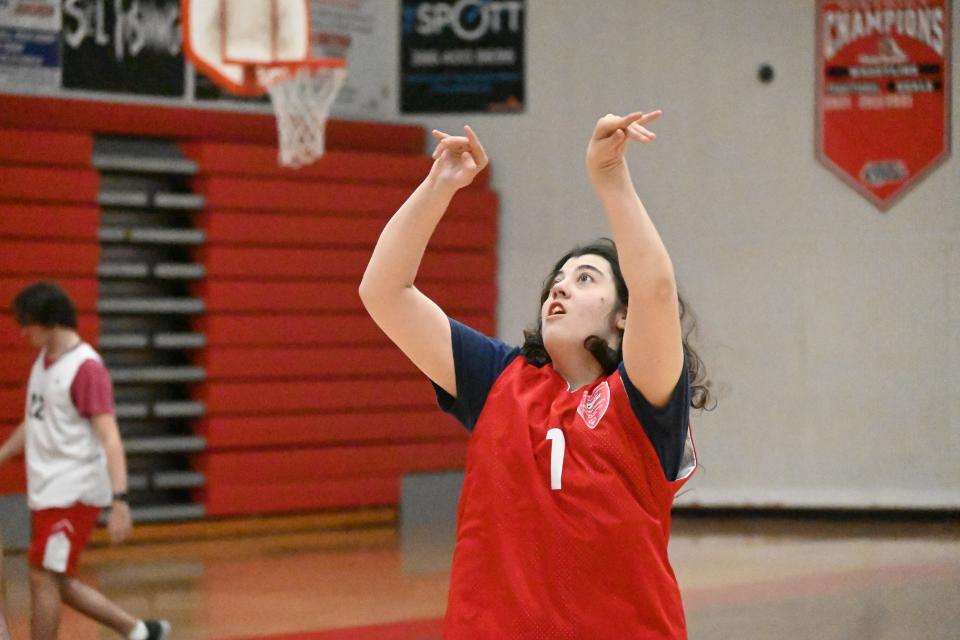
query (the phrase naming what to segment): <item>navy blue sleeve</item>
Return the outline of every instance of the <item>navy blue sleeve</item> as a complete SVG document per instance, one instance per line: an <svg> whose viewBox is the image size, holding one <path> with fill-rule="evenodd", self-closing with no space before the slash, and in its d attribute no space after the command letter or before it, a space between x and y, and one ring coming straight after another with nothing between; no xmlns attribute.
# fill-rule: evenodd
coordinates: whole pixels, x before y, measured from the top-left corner
<svg viewBox="0 0 960 640"><path fill-rule="evenodd" d="M472 430L484 406L488 393L501 373L520 352L519 348L512 348L497 340L490 338L475 330L455 320L450 318L453 357L455 369L457 394L456 399L434 383L438 403L441 409L457 418L468 430Z"/></svg>
<svg viewBox="0 0 960 640"><path fill-rule="evenodd" d="M630 380L626 372L623 362L618 367L632 408L657 454L667 479L671 481L677 479L688 431L691 393L686 359L679 379L666 406L659 409L652 406Z"/></svg>

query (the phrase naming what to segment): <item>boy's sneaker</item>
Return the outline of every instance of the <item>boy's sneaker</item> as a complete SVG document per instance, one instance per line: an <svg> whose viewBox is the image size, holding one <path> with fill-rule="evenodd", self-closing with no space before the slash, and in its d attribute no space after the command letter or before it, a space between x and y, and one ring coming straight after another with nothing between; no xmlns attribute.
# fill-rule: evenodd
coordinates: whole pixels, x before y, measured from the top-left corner
<svg viewBox="0 0 960 640"><path fill-rule="evenodd" d="M147 628L148 632L147 640L167 640L169 637L171 626L167 620L144 620L144 623Z"/></svg>

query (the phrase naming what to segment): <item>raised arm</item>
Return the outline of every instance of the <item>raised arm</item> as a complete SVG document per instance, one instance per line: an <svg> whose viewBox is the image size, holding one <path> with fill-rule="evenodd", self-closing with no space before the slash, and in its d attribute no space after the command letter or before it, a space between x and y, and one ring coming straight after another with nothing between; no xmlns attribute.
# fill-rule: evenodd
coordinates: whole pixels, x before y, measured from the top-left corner
<svg viewBox="0 0 960 640"><path fill-rule="evenodd" d="M433 155L435 161L427 177L387 223L376 245L361 282L359 291L362 302L372 318L383 331L425 375L454 397L457 392L449 323L443 310L415 287L414 282L428 242L457 190L470 184L474 178L488 164L487 155L471 127L465 127L465 136L449 136L438 131L432 133L440 141Z"/></svg>
<svg viewBox="0 0 960 640"><path fill-rule="evenodd" d="M665 406L677 383L683 366L683 352L678 297L672 262L660 236L635 190L624 154L630 140L645 144L653 141L657 137L643 126L661 116L660 110L648 113L637 112L624 116L607 115L598 121L588 146L586 162L591 182L605 209L618 250L620 264L629 292L629 304L623 341L624 365L632 382L654 407Z"/></svg>

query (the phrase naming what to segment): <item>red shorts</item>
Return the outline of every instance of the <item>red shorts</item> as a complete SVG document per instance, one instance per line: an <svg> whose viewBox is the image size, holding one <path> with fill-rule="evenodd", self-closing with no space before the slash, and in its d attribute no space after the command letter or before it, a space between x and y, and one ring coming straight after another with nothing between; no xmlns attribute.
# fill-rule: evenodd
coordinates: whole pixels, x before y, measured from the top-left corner
<svg viewBox="0 0 960 640"><path fill-rule="evenodd" d="M70 507L44 509L32 511L32 541L28 553L29 566L71 576L75 575L79 556L85 547L96 524L101 508L76 503Z"/></svg>

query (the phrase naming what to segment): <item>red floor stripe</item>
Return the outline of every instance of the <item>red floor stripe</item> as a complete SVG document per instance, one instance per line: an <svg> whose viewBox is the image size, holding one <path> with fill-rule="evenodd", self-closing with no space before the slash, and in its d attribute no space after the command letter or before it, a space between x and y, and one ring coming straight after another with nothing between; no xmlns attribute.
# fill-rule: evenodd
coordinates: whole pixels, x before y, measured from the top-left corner
<svg viewBox="0 0 960 640"><path fill-rule="evenodd" d="M430 620L417 620L381 625L369 626L313 632L237 638L231 640L440 640L442 636L443 619L432 619Z"/></svg>

